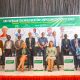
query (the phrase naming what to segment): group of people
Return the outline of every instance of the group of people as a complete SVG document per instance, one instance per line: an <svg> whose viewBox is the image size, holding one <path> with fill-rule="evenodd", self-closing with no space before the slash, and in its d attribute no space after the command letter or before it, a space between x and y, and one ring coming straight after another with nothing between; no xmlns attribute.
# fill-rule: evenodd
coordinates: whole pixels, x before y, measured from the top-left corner
<svg viewBox="0 0 80 80"><path fill-rule="evenodd" d="M64 34L64 39L61 40L61 49L60 51L60 46L57 46L56 43L57 43L56 38L56 33L55 31L53 32L54 38L54 39L49 41L48 43L48 39L45 37L45 33L43 32L41 33L41 37L38 38L38 43L37 41L38 47L38 53L39 55L37 56L43 56L43 65L45 70L48 69L48 71L52 71L53 70L54 62L56 59L56 55L57 57L58 53L62 53L65 56L69 56L71 52L74 57L74 64L76 69L78 68L78 64L80 68L80 56L79 58L80 54L79 55L80 51L80 39L79 39L77 34L74 35L74 39L70 40L67 38L67 34ZM26 38L24 42L21 38L21 35L19 35L21 34L17 35L17 40L15 42L11 40L11 36L9 35L6 36L7 40L5 42L3 46L3 42L4 41L0 40L0 47L2 51L2 53L3 53L1 57L4 63L3 54L5 59L5 57L11 57L16 55L17 61L17 70L24 71L24 64L27 63L28 65L28 69L34 68L34 64L33 62L35 51L35 37L33 37L31 32L29 32L28 35L29 37ZM49 46L48 44L49 42Z"/></svg>
<svg viewBox="0 0 80 80"><path fill-rule="evenodd" d="M28 65L28 69L30 69L34 67L33 58L34 58L35 50L35 38L33 37L31 32L29 32L28 35L29 37L25 39L25 40L24 42L21 38L21 37L20 33L17 37L17 40L15 42L11 40L11 36L9 35L6 36L7 40L4 42L4 46L2 40L0 40L0 47L2 50L2 54L3 52L2 56L3 54L5 59L5 57L11 57L16 55L17 61L17 65L16 63L17 67L17 71L18 70L24 71L24 64L27 63ZM47 68L46 60L47 62L48 60L48 70L51 71L53 67L54 60L57 59L55 57L57 53L57 51L55 47L53 45L53 41L50 41L49 43L49 47L47 47L48 45L48 41L46 37L45 38L45 33L43 32L42 31L41 36L38 40L38 52L39 56L43 56L43 64L45 71ZM2 60L4 60L3 58Z"/></svg>
<svg viewBox="0 0 80 80"><path fill-rule="evenodd" d="M77 34L74 34L74 39L71 40L67 38L67 34L65 34L64 37L64 39L62 39L61 50L64 56L68 56L72 54L73 58L74 56L74 62L75 68L77 71L78 66L80 69L80 39L79 39Z"/></svg>

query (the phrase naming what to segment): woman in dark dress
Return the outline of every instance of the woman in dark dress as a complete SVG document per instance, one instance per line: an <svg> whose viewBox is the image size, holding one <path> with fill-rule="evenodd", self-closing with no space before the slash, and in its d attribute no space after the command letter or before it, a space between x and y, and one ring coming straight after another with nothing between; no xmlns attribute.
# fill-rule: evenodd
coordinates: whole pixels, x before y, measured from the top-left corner
<svg viewBox="0 0 80 80"><path fill-rule="evenodd" d="M22 46L20 50L20 60L19 58L20 62L18 66L17 70L24 71L24 64L26 60L27 62L28 58L29 50L28 49L25 42L24 43L23 41Z"/></svg>

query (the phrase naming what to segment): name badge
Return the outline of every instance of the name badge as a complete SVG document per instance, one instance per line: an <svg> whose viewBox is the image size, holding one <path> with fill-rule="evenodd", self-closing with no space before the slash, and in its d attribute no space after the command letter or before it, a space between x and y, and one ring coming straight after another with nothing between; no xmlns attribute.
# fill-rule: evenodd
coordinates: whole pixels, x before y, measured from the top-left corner
<svg viewBox="0 0 80 80"><path fill-rule="evenodd" d="M42 46L43 45L46 43L42 42Z"/></svg>

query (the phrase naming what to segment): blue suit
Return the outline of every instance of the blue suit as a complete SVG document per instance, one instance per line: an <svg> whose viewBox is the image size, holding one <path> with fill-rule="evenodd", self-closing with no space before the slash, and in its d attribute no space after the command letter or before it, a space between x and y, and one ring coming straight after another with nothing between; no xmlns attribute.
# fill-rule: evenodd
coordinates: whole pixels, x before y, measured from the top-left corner
<svg viewBox="0 0 80 80"><path fill-rule="evenodd" d="M76 53L75 40L76 39L72 39L71 42L71 50L74 57L74 63L76 70L78 66L78 61ZM78 39L78 46L80 46L80 39Z"/></svg>
<svg viewBox="0 0 80 80"><path fill-rule="evenodd" d="M74 56L76 55L76 50L75 43L75 39L72 39L71 42L71 50ZM80 39L78 39L78 46L80 46Z"/></svg>

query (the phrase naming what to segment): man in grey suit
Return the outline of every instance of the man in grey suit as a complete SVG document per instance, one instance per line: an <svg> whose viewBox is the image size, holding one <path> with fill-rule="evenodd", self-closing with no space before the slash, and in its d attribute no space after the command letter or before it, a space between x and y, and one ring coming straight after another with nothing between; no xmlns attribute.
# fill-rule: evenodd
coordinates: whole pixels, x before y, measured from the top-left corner
<svg viewBox="0 0 80 80"><path fill-rule="evenodd" d="M29 64L32 69L34 67L33 60L35 52L35 37L34 39L31 32L29 32L28 35L30 37L27 37L25 43L26 41L27 48L28 48L30 52L28 62L28 66Z"/></svg>

